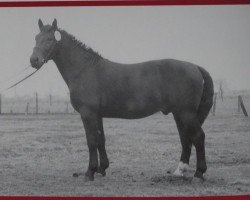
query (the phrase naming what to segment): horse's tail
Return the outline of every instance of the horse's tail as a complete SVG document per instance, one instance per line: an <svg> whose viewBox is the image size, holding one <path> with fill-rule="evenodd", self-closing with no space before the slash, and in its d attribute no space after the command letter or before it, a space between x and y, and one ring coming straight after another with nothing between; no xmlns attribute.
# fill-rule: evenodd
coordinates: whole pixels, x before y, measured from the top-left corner
<svg viewBox="0 0 250 200"><path fill-rule="evenodd" d="M213 104L213 100L214 90L213 81L210 75L206 70L201 67L198 67L202 75L204 81L203 84L203 93L201 99L200 104L198 108L198 112L197 113L200 124L202 125L207 117L211 108Z"/></svg>

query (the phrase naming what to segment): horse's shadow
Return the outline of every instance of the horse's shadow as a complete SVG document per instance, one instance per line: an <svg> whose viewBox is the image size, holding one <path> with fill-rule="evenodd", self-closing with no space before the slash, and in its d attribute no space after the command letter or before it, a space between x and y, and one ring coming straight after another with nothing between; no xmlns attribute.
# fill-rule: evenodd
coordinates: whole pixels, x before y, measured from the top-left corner
<svg viewBox="0 0 250 200"><path fill-rule="evenodd" d="M157 175L152 177L151 179L151 183L152 185L161 184L165 184L180 185L184 184L186 185L187 183L191 183L193 179L193 177L189 176L176 176L172 174L167 174L169 175L162 175L164 176L159 175L159 176Z"/></svg>

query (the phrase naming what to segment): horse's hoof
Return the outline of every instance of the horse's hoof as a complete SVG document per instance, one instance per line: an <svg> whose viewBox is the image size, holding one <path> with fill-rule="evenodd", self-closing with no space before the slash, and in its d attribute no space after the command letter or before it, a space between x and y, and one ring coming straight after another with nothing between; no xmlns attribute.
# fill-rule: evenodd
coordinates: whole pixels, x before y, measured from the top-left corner
<svg viewBox="0 0 250 200"><path fill-rule="evenodd" d="M181 170L178 168L174 171L173 175L177 177L185 177L186 171L187 170Z"/></svg>
<svg viewBox="0 0 250 200"><path fill-rule="evenodd" d="M174 172L173 175L179 177L184 177L185 175L185 171L186 173L189 167L187 163L182 163L184 162L180 161L177 168Z"/></svg>
<svg viewBox="0 0 250 200"><path fill-rule="evenodd" d="M103 170L99 168L97 171L97 173L101 174L102 176L106 176L106 174L105 170Z"/></svg>
<svg viewBox="0 0 250 200"><path fill-rule="evenodd" d="M204 181L205 180L197 177L193 177L191 181L193 184L202 184Z"/></svg>
<svg viewBox="0 0 250 200"><path fill-rule="evenodd" d="M85 174L84 180L87 182L90 181L94 181L94 176L90 176Z"/></svg>
<svg viewBox="0 0 250 200"><path fill-rule="evenodd" d="M196 171L194 175L194 178L197 179L197 178L201 181L199 182L204 182L205 181L205 177L204 179L203 173L199 172L201 171Z"/></svg>
<svg viewBox="0 0 250 200"><path fill-rule="evenodd" d="M85 174L85 181L93 181L94 179L94 173L92 173L89 171L88 170Z"/></svg>
<svg viewBox="0 0 250 200"><path fill-rule="evenodd" d="M73 173L73 177L77 178L78 177L82 175L84 175L84 173Z"/></svg>
<svg viewBox="0 0 250 200"><path fill-rule="evenodd" d="M179 177L184 177L184 173L183 173L179 170L175 170L173 174L174 176Z"/></svg>

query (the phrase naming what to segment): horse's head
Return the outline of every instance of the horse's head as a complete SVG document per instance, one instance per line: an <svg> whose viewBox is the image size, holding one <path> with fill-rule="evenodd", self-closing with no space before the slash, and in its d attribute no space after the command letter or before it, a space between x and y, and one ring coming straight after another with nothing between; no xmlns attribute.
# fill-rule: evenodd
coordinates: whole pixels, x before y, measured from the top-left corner
<svg viewBox="0 0 250 200"><path fill-rule="evenodd" d="M57 22L55 18L52 24L53 25L43 25L43 22L39 19L38 23L40 31L40 33L35 37L36 43L35 48L34 46L33 52L30 58L30 62L33 68L39 69L45 63L52 58L55 53L57 45L57 44L61 39L61 34L58 29L57 26Z"/></svg>

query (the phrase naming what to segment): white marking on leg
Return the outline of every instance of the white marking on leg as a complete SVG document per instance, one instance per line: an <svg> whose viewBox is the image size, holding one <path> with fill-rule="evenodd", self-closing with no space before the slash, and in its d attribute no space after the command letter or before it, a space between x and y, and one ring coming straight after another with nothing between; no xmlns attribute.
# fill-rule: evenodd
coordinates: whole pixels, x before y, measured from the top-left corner
<svg viewBox="0 0 250 200"><path fill-rule="evenodd" d="M177 176L184 176L184 172L186 172L188 170L189 166L188 164L182 162L182 161L180 162L179 162L178 166L174 173L173 174Z"/></svg>

